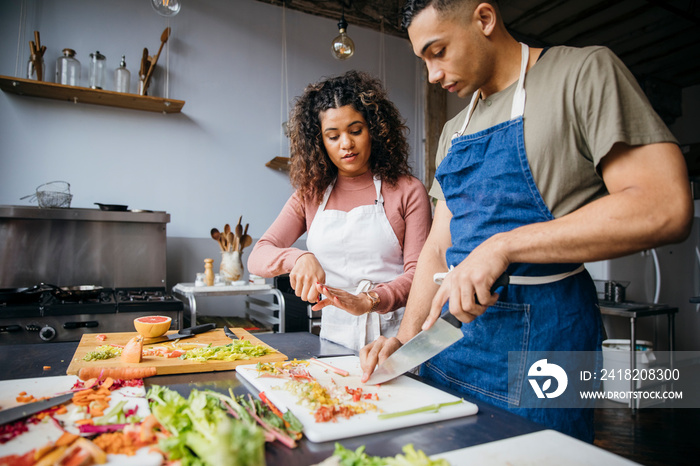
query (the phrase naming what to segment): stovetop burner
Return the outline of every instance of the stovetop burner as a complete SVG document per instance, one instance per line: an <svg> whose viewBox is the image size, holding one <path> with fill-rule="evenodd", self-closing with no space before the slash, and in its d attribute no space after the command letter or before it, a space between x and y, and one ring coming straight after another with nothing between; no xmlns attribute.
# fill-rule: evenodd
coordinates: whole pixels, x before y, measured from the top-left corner
<svg viewBox="0 0 700 466"><path fill-rule="evenodd" d="M83 333L105 333L134 331L133 318L147 315L169 315L174 321L170 328L180 329L184 306L181 301L168 294L165 288L125 288L111 289L96 287L90 290L74 290L70 293L52 286L46 287L42 285L31 288L0 289L0 345L7 344L39 342L44 341L79 341Z"/></svg>
<svg viewBox="0 0 700 466"><path fill-rule="evenodd" d="M137 289L120 289L116 290L117 302L162 302L174 299L171 295L169 295L162 289L146 289L141 288Z"/></svg>

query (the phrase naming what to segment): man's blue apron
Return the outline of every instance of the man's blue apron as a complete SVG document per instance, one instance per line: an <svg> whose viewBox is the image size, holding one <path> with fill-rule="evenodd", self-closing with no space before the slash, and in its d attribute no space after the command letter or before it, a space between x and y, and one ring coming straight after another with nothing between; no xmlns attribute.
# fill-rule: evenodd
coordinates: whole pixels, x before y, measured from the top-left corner
<svg viewBox="0 0 700 466"><path fill-rule="evenodd" d="M593 441L593 409L543 409L521 408L523 397L532 395L526 380L527 370L536 361L528 359L527 351L601 351L602 328L595 287L588 273L578 264L542 264L512 263L507 271L511 276L540 277L542 285L510 285L502 290L497 303L472 322L462 326L464 338L423 365L421 369L421 376L453 389L515 412L542 424L589 442ZM436 176L453 217L450 226L452 245L446 252L447 266L456 266L484 241L495 234L511 230L521 226L555 219L542 199L530 170L524 145L523 118L525 102L524 78L529 56L527 45L522 44L522 64L510 120L474 134L463 135L479 96L478 90L473 97L463 127L454 137L447 155L438 168ZM521 352L522 359L516 362L518 387L508 390L508 351Z"/></svg>

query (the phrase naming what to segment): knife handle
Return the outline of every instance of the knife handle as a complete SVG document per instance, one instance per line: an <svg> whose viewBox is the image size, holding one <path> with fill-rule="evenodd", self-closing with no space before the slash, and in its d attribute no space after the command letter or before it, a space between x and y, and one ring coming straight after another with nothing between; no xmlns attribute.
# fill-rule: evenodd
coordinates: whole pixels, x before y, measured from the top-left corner
<svg viewBox="0 0 700 466"><path fill-rule="evenodd" d="M216 328L216 323L208 323L184 329L177 333L183 335L193 335L203 333L212 329Z"/></svg>
<svg viewBox="0 0 700 466"><path fill-rule="evenodd" d="M509 283L509 275L504 272L494 283L489 291L493 294L497 288L503 286L507 286ZM447 310L447 311L442 314L440 318L457 328L461 328L462 324L456 317ZM476 305L480 303L475 295L475 299Z"/></svg>

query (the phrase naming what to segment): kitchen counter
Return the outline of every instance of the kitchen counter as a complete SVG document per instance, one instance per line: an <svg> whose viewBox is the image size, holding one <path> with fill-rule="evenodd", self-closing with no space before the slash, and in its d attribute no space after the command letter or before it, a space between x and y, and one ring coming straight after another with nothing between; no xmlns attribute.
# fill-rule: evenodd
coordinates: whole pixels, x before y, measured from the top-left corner
<svg viewBox="0 0 700 466"><path fill-rule="evenodd" d="M542 430L543 427L526 419L482 402L466 398L479 406L479 413L475 415L431 424L340 440L344 447L352 449L364 445L370 455L393 456L400 453L403 446L410 443L429 455L450 451ZM3 346L3 356L0 361L0 380L64 375L77 346L78 342L68 342ZM166 385L186 397L192 389L210 389L224 393L230 388L238 395L256 391L233 371L157 376L146 379L146 385ZM259 339L287 355L291 359L301 359L317 356L334 356L350 354L349 349L321 340L311 333L274 333L270 334L255 334ZM301 466L316 464L331 455L334 449L334 442L314 443L304 438L296 449L291 450L278 443L266 445L266 460L268 465ZM51 366L45 371L44 366Z"/></svg>

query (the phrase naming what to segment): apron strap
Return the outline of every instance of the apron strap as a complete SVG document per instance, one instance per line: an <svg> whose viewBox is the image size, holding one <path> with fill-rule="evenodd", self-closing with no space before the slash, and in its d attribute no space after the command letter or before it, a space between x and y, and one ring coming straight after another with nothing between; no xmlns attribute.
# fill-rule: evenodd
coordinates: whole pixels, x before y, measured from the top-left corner
<svg viewBox="0 0 700 466"><path fill-rule="evenodd" d="M374 177L373 177L376 193L375 205L383 205L384 203L383 197L381 193L381 185L382 187L381 179L378 175L374 175Z"/></svg>
<svg viewBox="0 0 700 466"><path fill-rule="evenodd" d="M525 76L529 59L529 47L525 44L521 42L521 66L517 85L511 108L511 120L523 115L524 111L526 96L526 92L524 86ZM477 90L472 96L462 127L452 135L452 139L463 135L475 110L477 103L481 96L481 91Z"/></svg>
<svg viewBox="0 0 700 466"><path fill-rule="evenodd" d="M325 192L324 195L323 199L317 211L317 215L320 212L324 211L335 183L335 181L333 181L328 187Z"/></svg>
<svg viewBox="0 0 700 466"><path fill-rule="evenodd" d="M582 263L579 267L571 271L558 274L543 276L509 276L509 284L514 285L539 285L557 282L566 278L582 272L586 269ZM449 272L435 273L433 279L434 283L441 285L444 279ZM450 271L454 268L455 267L450 267Z"/></svg>

